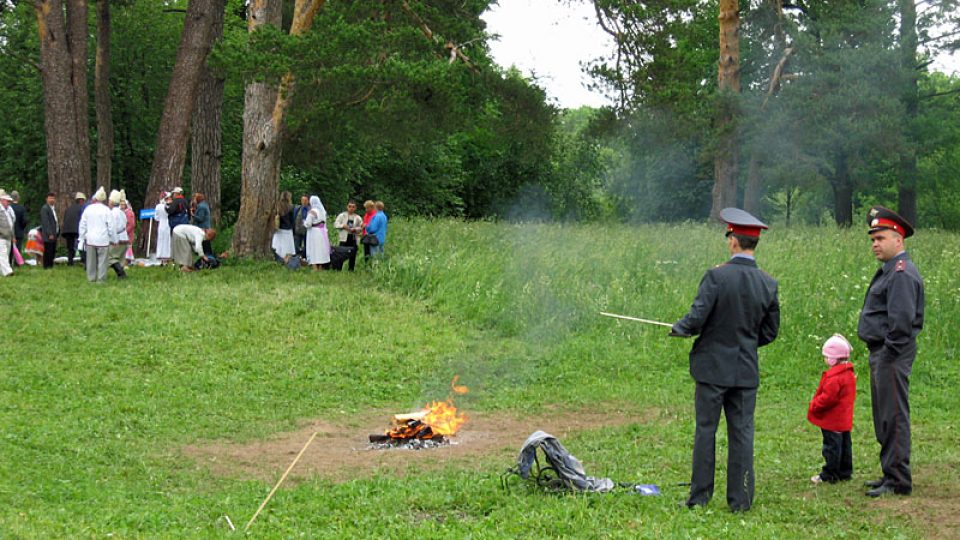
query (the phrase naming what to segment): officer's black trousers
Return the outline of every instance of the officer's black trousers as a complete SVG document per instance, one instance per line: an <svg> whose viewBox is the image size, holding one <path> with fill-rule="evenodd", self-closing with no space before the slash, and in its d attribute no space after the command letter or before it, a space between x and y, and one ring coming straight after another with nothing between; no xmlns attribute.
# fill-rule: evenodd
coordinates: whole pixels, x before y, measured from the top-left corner
<svg viewBox="0 0 960 540"><path fill-rule="evenodd" d="M849 480L852 476L853 470L851 432L838 432L822 429L823 444L822 451L825 463L820 474L822 480L830 483L842 480Z"/></svg>
<svg viewBox="0 0 960 540"><path fill-rule="evenodd" d="M754 422L757 388L724 387L697 382L695 396L696 418L691 487L688 505L704 505L711 499L714 489L715 461L715 436L722 410L726 418L728 442L727 477L727 502L732 511L746 511L752 506L755 485L753 459Z"/></svg>
<svg viewBox="0 0 960 540"><path fill-rule="evenodd" d="M911 438L909 396L909 378L916 352L915 342L898 357L890 359L887 348L882 347L870 353L869 360L871 379L871 402L876 439L881 444L880 461L885 481L899 490L912 490L912 479L910 465Z"/></svg>

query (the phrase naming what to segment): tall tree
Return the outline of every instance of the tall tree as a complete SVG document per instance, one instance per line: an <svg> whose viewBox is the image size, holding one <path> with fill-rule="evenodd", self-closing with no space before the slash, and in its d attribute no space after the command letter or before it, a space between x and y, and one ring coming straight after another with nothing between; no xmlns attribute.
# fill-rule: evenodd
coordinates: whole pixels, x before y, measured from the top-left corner
<svg viewBox="0 0 960 540"><path fill-rule="evenodd" d="M285 115L294 89L294 77L290 72L282 77L279 86L268 82L253 82L247 85L245 94L241 200L239 213L233 236L232 248L236 256L268 256L270 251L270 238L280 177L280 169ZM266 26L280 27L283 0L253 0L248 8L248 31L252 33ZM300 36L311 27L316 13L324 5L324 0L296 0L289 35Z"/></svg>
<svg viewBox="0 0 960 540"><path fill-rule="evenodd" d="M221 119L222 114L225 82L223 76L215 72L205 63L201 73L191 135L191 191L195 193L203 193L211 209L212 221L216 226L220 223L221 201L221 161L223 157ZM211 43L216 44L223 36L225 0L218 0L218 5L214 6L211 34Z"/></svg>
<svg viewBox="0 0 960 540"><path fill-rule="evenodd" d="M59 0L34 0L34 8L36 12L40 39L42 79L43 83L48 185L50 190L57 193L58 208L63 209L67 207L76 191L88 191L90 185L89 137L88 133L86 69L87 10L85 0L67 0L66 6Z"/></svg>
<svg viewBox="0 0 960 540"><path fill-rule="evenodd" d="M712 193L711 218L718 219L720 210L726 207L736 206L737 188L737 180L739 172L739 144L738 127L740 83L740 44L739 35L740 29L739 4L738 0L720 0L719 7L719 57L717 77L719 95L716 122L716 153L714 159L715 182Z"/></svg>
<svg viewBox="0 0 960 540"><path fill-rule="evenodd" d="M903 217L913 224L917 223L917 181L918 171L914 132L919 109L918 80L917 66L918 62L917 10L915 0L898 0L900 11L900 64L903 75L903 88L902 99L905 113L906 143L900 155L900 166L898 200L898 210Z"/></svg>
<svg viewBox="0 0 960 540"><path fill-rule="evenodd" d="M155 196L161 190L180 185L189 139L189 129L197 99L200 76L211 47L211 31L215 11L221 0L189 0L182 35L168 89L157 137L154 157L143 206L150 207L155 204ZM142 234L138 244L138 251L147 252L146 239Z"/></svg>
<svg viewBox="0 0 960 540"><path fill-rule="evenodd" d="M106 189L111 189L111 179L114 142L114 130L111 107L111 98L109 82L110 74L111 52L110 42L111 38L110 5L110 0L97 0L96 12L97 18L97 31L94 80L98 146L97 153L97 185L102 186Z"/></svg>

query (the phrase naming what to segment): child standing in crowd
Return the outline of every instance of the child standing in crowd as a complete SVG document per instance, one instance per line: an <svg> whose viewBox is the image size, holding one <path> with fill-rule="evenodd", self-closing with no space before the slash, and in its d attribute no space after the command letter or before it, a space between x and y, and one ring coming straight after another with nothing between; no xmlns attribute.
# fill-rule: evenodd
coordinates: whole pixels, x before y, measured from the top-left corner
<svg viewBox="0 0 960 540"><path fill-rule="evenodd" d="M822 350L824 361L829 368L823 372L819 385L809 407L807 419L813 424L821 428L823 441L822 452L825 462L821 472L810 479L815 485L824 482L832 483L851 479L853 471L851 440L851 433L853 422L853 410L856 394L856 379L853 365L849 359L853 348L841 334L835 334L824 343Z"/></svg>

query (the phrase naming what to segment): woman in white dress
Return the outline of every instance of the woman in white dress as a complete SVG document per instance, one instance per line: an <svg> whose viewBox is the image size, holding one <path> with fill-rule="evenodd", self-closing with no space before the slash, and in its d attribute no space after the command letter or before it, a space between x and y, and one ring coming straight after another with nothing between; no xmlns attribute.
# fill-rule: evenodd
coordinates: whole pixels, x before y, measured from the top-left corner
<svg viewBox="0 0 960 540"><path fill-rule="evenodd" d="M273 236L271 246L277 257L286 262L290 256L296 253L294 242L293 227L294 229L294 208L292 204L292 195L288 190L281 194L277 207L277 228Z"/></svg>
<svg viewBox="0 0 960 540"><path fill-rule="evenodd" d="M304 221L304 225L307 229L306 244L307 263L313 265L315 270L320 270L322 265L330 263L330 243L325 224L327 217L325 209L318 196L310 196L310 209Z"/></svg>
<svg viewBox="0 0 960 540"><path fill-rule="evenodd" d="M158 224L157 231L156 258L163 263L167 262L171 257L171 231L168 221L168 216L166 210L166 201L169 197L169 193L161 192L161 198L155 209L155 220Z"/></svg>

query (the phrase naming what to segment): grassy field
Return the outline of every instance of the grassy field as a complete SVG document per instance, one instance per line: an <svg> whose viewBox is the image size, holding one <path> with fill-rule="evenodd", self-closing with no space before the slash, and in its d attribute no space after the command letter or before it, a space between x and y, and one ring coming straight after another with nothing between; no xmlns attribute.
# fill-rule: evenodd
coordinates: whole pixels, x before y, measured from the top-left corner
<svg viewBox="0 0 960 540"><path fill-rule="evenodd" d="M283 470L258 475L221 473L183 449L212 442L246 444L300 429L314 418L347 419L382 410L401 412L429 400L443 398L454 373L473 390L459 402L470 413L505 416L535 432L543 421L589 413L609 419L573 432L562 441L593 475L660 485L664 495L549 495L518 486L502 491L499 478L524 439L492 453L397 471L376 466L294 479L280 490L250 530L257 537L574 537L911 538L955 536L960 525L960 479L959 388L960 237L926 230L907 243L927 286L927 320L912 380L914 496L868 501L859 484L880 474L872 435L866 351L856 339L854 361L860 375L854 433L854 482L813 488L808 479L821 465L819 432L804 417L823 366L818 347L834 331L853 338L865 289L876 268L863 230L776 229L762 239L759 264L781 282L781 338L761 352L762 381L758 403L756 445L757 495L753 511L732 515L725 505L725 433L719 433L717 494L707 509L679 510L689 476L693 429L692 384L686 367L690 341L667 338L665 329L596 317L601 309L671 322L686 313L704 269L726 260L725 243L717 226L530 226L444 221L400 221L391 224L387 262L356 273L292 273L274 265L245 263L187 276L168 268L133 269L127 282L89 285L80 268L28 269L0 282L4 342L0 354L0 538L105 537L231 537L224 514L242 528Z"/></svg>

